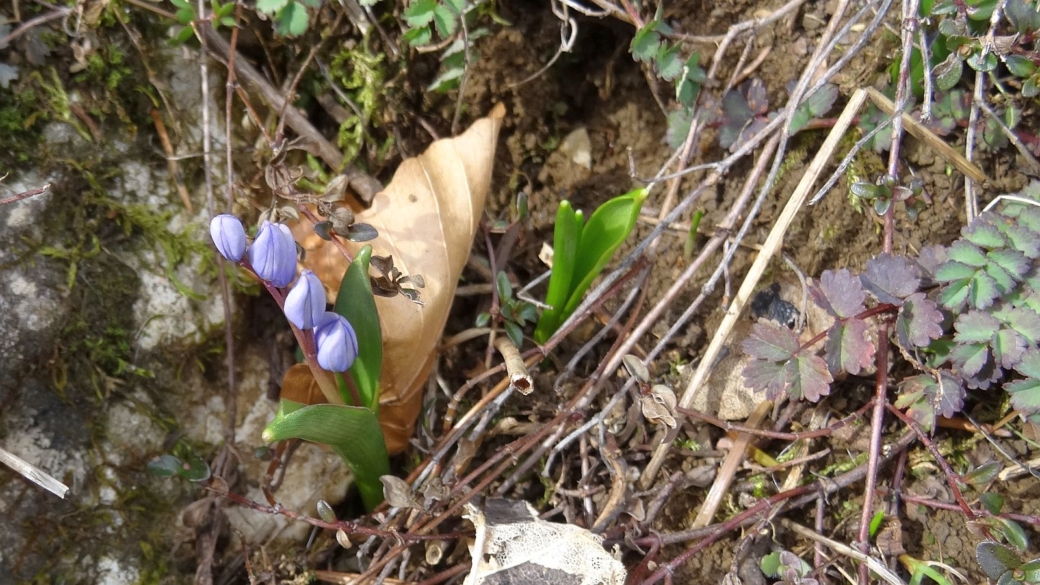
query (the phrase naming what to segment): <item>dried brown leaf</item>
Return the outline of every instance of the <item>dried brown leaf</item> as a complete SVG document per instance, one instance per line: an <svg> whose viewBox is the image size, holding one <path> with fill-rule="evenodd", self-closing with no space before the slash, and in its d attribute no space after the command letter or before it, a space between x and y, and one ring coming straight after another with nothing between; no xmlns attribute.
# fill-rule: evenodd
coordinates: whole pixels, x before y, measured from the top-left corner
<svg viewBox="0 0 1040 585"><path fill-rule="evenodd" d="M422 275L426 285L422 292L423 306L410 302L404 297L376 298L383 335L383 361L379 417L390 454L403 451L412 435L421 404L422 388L435 357L435 351L450 309L459 277L468 257L490 184L497 138L506 109L498 104L487 117L479 120L459 137L435 141L423 154L402 162L389 185L374 198L369 209L356 213L356 221L370 224L378 230L380 236L371 242L376 255L393 256L395 266L406 276ZM302 221L293 230L307 253L305 264L319 276L333 301L347 266L346 260L331 244L321 239ZM364 244L345 241L346 248L354 255Z"/></svg>

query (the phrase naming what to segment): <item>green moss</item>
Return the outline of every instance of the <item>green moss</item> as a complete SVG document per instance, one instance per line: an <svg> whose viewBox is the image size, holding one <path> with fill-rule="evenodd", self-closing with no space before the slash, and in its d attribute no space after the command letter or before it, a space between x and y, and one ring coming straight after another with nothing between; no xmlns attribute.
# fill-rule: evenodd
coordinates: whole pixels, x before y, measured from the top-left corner
<svg viewBox="0 0 1040 585"><path fill-rule="evenodd" d="M344 151L344 164L352 162L361 150L376 112L385 101L385 92L387 77L387 72L384 54L371 52L367 39L354 48L343 48L333 56L330 66L330 76L343 87L347 96L356 108L355 113L340 124L337 140L338 144ZM385 143L379 149L386 148Z"/></svg>

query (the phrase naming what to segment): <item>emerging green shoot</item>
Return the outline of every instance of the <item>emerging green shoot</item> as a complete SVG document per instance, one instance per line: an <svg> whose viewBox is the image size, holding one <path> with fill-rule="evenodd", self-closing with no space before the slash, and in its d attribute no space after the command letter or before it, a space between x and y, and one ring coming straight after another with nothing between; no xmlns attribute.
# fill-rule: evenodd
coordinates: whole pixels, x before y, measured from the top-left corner
<svg viewBox="0 0 1040 585"><path fill-rule="evenodd" d="M558 209L554 235L554 260L546 301L552 308L545 311L539 320L534 335L536 342L545 343L576 309L584 294L609 261L617 249L632 231L644 200L648 194L646 189L640 188L608 201L595 210L586 223L582 212L574 210L568 201L562 201Z"/></svg>

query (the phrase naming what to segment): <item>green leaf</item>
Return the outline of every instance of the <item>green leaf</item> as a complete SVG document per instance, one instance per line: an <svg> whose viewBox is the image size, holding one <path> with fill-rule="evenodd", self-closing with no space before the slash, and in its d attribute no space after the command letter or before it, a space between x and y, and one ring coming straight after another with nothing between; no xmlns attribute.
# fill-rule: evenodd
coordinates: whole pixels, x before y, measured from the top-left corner
<svg viewBox="0 0 1040 585"><path fill-rule="evenodd" d="M1001 512L1004 504L1004 500L1003 497L995 493L985 492L980 495L980 501L990 514L997 515Z"/></svg>
<svg viewBox="0 0 1040 585"><path fill-rule="evenodd" d="M659 76L666 81L671 81L677 78L683 71L684 64L679 53L680 46L670 46L666 43L662 43L657 53L655 63Z"/></svg>
<svg viewBox="0 0 1040 585"><path fill-rule="evenodd" d="M389 474L389 463L382 431L375 413L366 408L327 404L305 406L299 403L282 400L275 418L263 431L262 438L266 443L289 439L301 439L328 445L339 454L351 469L367 510L372 511L383 499L383 489L378 477Z"/></svg>
<svg viewBox="0 0 1040 585"><path fill-rule="evenodd" d="M661 42L660 34L656 30L659 23L655 19L637 31L631 43L630 50L635 60L648 63L652 61L656 55Z"/></svg>
<svg viewBox="0 0 1040 585"><path fill-rule="evenodd" d="M567 200L562 200L559 205L554 228L554 241L553 266L545 302L552 307L543 313L536 327L534 337L537 343L542 344L547 341L563 321L561 317L570 294L581 231L576 213Z"/></svg>
<svg viewBox="0 0 1040 585"><path fill-rule="evenodd" d="M963 476L963 480L967 483L974 486L983 486L989 483L995 479L1001 470L1001 465L995 461L989 461L977 467L967 474Z"/></svg>
<svg viewBox="0 0 1040 585"><path fill-rule="evenodd" d="M433 10L433 20L437 31L441 38L447 38L454 34L458 27L457 16L452 10L438 3Z"/></svg>
<svg viewBox="0 0 1040 585"><path fill-rule="evenodd" d="M508 277L504 271L499 271L496 277L496 286L500 304L504 304L513 301L513 289Z"/></svg>
<svg viewBox="0 0 1040 585"><path fill-rule="evenodd" d="M423 26L423 27L411 28L402 35L402 40L406 41L410 46L415 47L424 46L430 43L432 36L432 30L427 26Z"/></svg>
<svg viewBox="0 0 1040 585"><path fill-rule="evenodd" d="M1008 69L1013 75L1021 78L1030 77L1036 70L1036 66L1031 59L1021 55L1009 55L1004 59Z"/></svg>
<svg viewBox="0 0 1040 585"><path fill-rule="evenodd" d="M194 19L195 15L194 11L187 9L178 9L175 14L175 19L180 23L186 25L190 25Z"/></svg>
<svg viewBox="0 0 1040 585"><path fill-rule="evenodd" d="M793 136L807 125L810 120L810 115L804 104L793 113L790 124L788 135Z"/></svg>
<svg viewBox="0 0 1040 585"><path fill-rule="evenodd" d="M193 455L184 461L181 467L177 472L178 476L193 482L199 482L208 480L211 476L211 471L207 461L197 455Z"/></svg>
<svg viewBox="0 0 1040 585"><path fill-rule="evenodd" d="M995 520L999 523L998 526L1003 527L1002 531L1008 542L1020 552L1025 552L1029 546L1028 537L1021 525L1014 521L1004 518L996 518Z"/></svg>
<svg viewBox="0 0 1040 585"><path fill-rule="evenodd" d="M176 7L180 9L187 9L194 10L194 6L186 0L171 0L171 3Z"/></svg>
<svg viewBox="0 0 1040 585"><path fill-rule="evenodd" d="M357 388L363 404L374 412L378 413L382 359L382 338L378 312L373 296L369 274L369 266L372 254L372 247L366 244L357 254L354 260L349 266L343 277L333 310L347 319L353 327L358 339L358 355L349 372Z"/></svg>
<svg viewBox="0 0 1040 585"><path fill-rule="evenodd" d="M966 61L969 66L976 71L985 72L991 72L995 70L998 64L998 57L992 52L988 52L983 58L983 51L980 49L968 57Z"/></svg>
<svg viewBox="0 0 1040 585"><path fill-rule="evenodd" d="M445 0L444 5L457 15L461 15L465 9L466 5L466 0Z"/></svg>
<svg viewBox="0 0 1040 585"><path fill-rule="evenodd" d="M431 23L434 18L434 11L437 6L436 0L416 0L403 13L409 28L413 28L425 26Z"/></svg>
<svg viewBox="0 0 1040 585"><path fill-rule="evenodd" d="M291 1L277 14L275 30L277 34L285 36L298 36L302 34L307 30L309 23L309 16L305 7L297 1Z"/></svg>
<svg viewBox="0 0 1040 585"><path fill-rule="evenodd" d="M585 224L580 233L579 248L571 282L571 292L564 310L564 321L578 307L585 292L609 261L619 246L625 241L635 225L642 205L648 194L647 188L639 188L626 194L612 199L599 206Z"/></svg>
<svg viewBox="0 0 1040 585"><path fill-rule="evenodd" d="M781 565L779 552L771 552L762 558L760 565L762 572L768 577L776 578L780 576L780 571Z"/></svg>
<svg viewBox="0 0 1040 585"><path fill-rule="evenodd" d="M186 26L179 31L172 40L171 42L176 45L185 43L189 40L194 37L194 30L191 26Z"/></svg>
<svg viewBox="0 0 1040 585"><path fill-rule="evenodd" d="M999 320L987 313L973 310L959 316L954 324L956 332L955 341L960 344L981 343L988 343L1000 328Z"/></svg>
<svg viewBox="0 0 1040 585"><path fill-rule="evenodd" d="M271 15L277 12L286 6L291 0L257 0L256 9L265 14Z"/></svg>
<svg viewBox="0 0 1040 585"><path fill-rule="evenodd" d="M959 262L977 268L985 266L989 261L983 251L976 246L965 240L958 240L951 245L948 251L949 258L953 261Z"/></svg>
<svg viewBox="0 0 1040 585"><path fill-rule="evenodd" d="M946 59L938 64L933 68L932 73L936 83L936 87L941 91L948 91L957 85L961 78L963 73L963 63L956 52L949 54Z"/></svg>
<svg viewBox="0 0 1040 585"><path fill-rule="evenodd" d="M879 529L884 518L884 512L879 510L879 511L875 513L871 520L869 527L869 534L871 538L875 537Z"/></svg>
<svg viewBox="0 0 1040 585"><path fill-rule="evenodd" d="M229 16L219 18L219 23L224 26L230 28L235 26L236 22L234 18Z"/></svg>
<svg viewBox="0 0 1040 585"><path fill-rule="evenodd" d="M503 321L503 326L507 335L514 345L518 348L522 347L523 337L523 332L519 325L512 321L505 320L507 321Z"/></svg>
<svg viewBox="0 0 1040 585"><path fill-rule="evenodd" d="M149 461L146 466L146 471L153 476L162 477L171 477L178 474L183 465L180 459L172 455L166 454Z"/></svg>
<svg viewBox="0 0 1040 585"><path fill-rule="evenodd" d="M982 568L984 573L991 579L999 579L1006 571L1016 568L1021 565L1021 561L1013 551L995 542L989 541L980 542L976 549L976 560Z"/></svg>

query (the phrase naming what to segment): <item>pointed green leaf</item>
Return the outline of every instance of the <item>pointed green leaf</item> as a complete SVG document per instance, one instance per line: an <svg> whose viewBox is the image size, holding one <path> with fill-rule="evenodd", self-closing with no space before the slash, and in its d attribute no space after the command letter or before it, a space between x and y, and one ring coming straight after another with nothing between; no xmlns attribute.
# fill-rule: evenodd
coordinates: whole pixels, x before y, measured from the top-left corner
<svg viewBox="0 0 1040 585"><path fill-rule="evenodd" d="M564 200L559 203L554 229L553 252L553 266L545 302L552 307L545 311L537 324L534 337L537 343L545 343L562 323L562 315L571 290L571 283L573 279L581 228L574 210L569 201Z"/></svg>
<svg viewBox="0 0 1040 585"><path fill-rule="evenodd" d="M635 225L642 205L649 193L645 188L639 188L626 194L612 199L598 207L581 229L579 250L575 265L570 296L565 307L565 319L578 307L585 292L609 261L619 246L625 241Z"/></svg>
<svg viewBox="0 0 1040 585"><path fill-rule="evenodd" d="M371 511L383 500L383 491L379 476L389 474L389 463L382 431L375 413L366 408L327 404L319 404L307 406L282 399L275 419L268 424L262 435L264 441L271 442L289 439L301 439L328 445L342 457L352 471L366 508Z"/></svg>
<svg viewBox="0 0 1040 585"><path fill-rule="evenodd" d="M363 404L378 413L379 395L379 383L381 375L382 357L382 339L378 311L373 296L369 274L369 265L372 254L372 246L366 245L359 251L343 277L333 310L347 319L353 327L358 339L358 355L349 372L360 394Z"/></svg>

